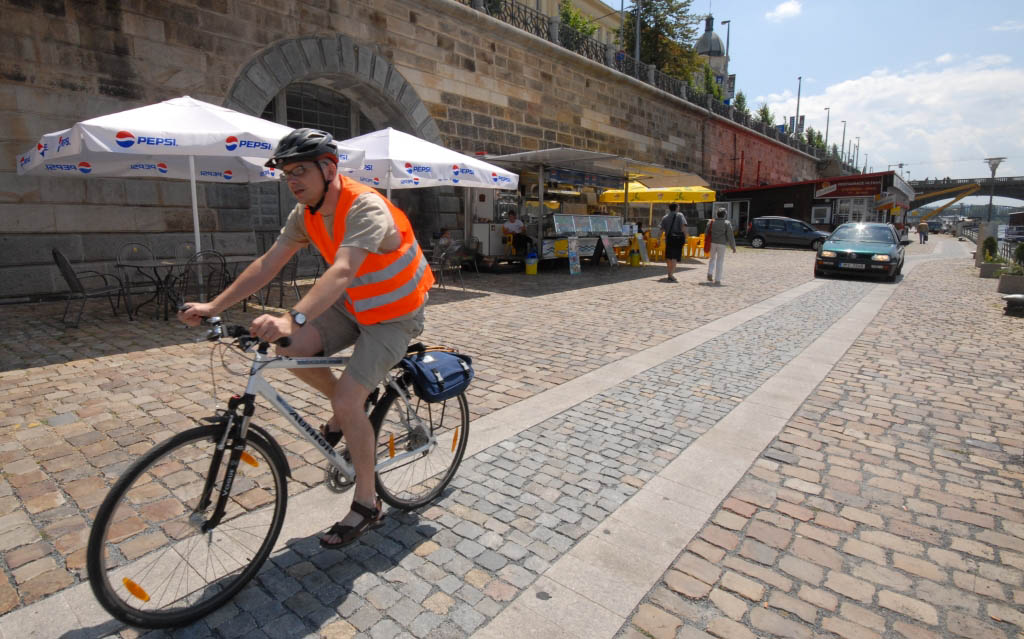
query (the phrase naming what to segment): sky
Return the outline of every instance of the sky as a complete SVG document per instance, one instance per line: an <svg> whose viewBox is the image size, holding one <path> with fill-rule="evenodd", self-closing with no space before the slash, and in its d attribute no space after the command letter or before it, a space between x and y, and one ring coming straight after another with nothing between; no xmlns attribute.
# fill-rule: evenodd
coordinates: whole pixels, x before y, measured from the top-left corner
<svg viewBox="0 0 1024 639"><path fill-rule="evenodd" d="M766 102L780 123L796 112L798 83L800 87L800 113L805 115L805 125L824 132L829 113L829 145L841 142L846 119L846 140L860 138L859 164L877 172L903 162L903 175L911 179L988 177L991 171L983 158L1005 156L996 177L1024 176L1024 0L716 0L693 0L691 12L715 15L715 31L729 46L730 72L737 75L737 89L745 93L751 112ZM1024 205L1021 201L996 198L996 204ZM968 204L983 201L976 197L963 200Z"/></svg>

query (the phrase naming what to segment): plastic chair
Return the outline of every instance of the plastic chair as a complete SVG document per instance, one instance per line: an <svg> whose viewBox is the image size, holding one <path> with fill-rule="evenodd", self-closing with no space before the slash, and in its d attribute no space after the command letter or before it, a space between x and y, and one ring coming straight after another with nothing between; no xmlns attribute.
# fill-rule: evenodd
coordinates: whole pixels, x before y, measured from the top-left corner
<svg viewBox="0 0 1024 639"><path fill-rule="evenodd" d="M67 296L67 301L61 321L67 326L74 328L78 327L84 308L86 300L104 297L108 299L115 317L121 299L125 294L123 285L120 279L113 275L100 273L96 271L84 271L76 272L64 254L59 249L53 248L52 256L70 290ZM74 300L81 300L74 324L68 324L68 313ZM84 285L81 280L97 279L103 279L103 285L89 288ZM125 304L129 319L133 319L132 310L126 299Z"/></svg>

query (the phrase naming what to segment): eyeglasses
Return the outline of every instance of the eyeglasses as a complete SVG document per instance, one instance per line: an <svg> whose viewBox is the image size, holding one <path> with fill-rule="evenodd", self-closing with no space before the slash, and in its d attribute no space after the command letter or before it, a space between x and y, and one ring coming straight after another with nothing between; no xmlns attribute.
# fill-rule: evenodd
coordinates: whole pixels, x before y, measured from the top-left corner
<svg viewBox="0 0 1024 639"><path fill-rule="evenodd" d="M300 165L289 171L281 170L282 178L288 180L293 178L297 178L301 177L309 170L307 166Z"/></svg>

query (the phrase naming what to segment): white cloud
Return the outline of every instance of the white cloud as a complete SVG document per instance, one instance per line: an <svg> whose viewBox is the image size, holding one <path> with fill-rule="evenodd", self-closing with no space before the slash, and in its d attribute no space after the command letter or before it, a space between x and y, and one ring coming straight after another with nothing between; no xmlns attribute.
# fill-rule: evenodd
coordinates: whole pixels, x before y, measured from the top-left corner
<svg viewBox="0 0 1024 639"><path fill-rule="evenodd" d="M779 4L771 11L766 13L764 17L769 21L778 22L801 15L802 7L800 0L788 0Z"/></svg>
<svg viewBox="0 0 1024 639"><path fill-rule="evenodd" d="M995 31L1024 31L1024 21L1012 20L1006 20L1002 23L991 27L990 30Z"/></svg>
<svg viewBox="0 0 1024 639"><path fill-rule="evenodd" d="M1024 176L1024 68L1010 65L1011 59L1003 55L990 55L959 62L936 70L893 71L884 69L828 87L820 94L804 93L799 110L807 116L807 125L821 131L825 126L825 106L832 108L828 144L839 143L842 135L842 119L847 121L846 140L860 138L860 164L867 153L873 170L885 170L888 164L904 162L916 180L931 177L983 177L989 173L981 158L996 156L1009 157L999 170L1001 176ZM796 96L790 90L758 99L766 101L780 123L795 113Z"/></svg>
<svg viewBox="0 0 1024 639"><path fill-rule="evenodd" d="M945 53L935 58L935 62L939 64L946 64L952 62L953 58L953 55L949 53Z"/></svg>

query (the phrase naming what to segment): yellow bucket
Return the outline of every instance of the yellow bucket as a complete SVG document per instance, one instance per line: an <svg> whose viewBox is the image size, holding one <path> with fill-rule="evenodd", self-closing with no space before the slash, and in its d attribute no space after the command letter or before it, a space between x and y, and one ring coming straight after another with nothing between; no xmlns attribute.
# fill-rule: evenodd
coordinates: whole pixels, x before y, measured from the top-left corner
<svg viewBox="0 0 1024 639"><path fill-rule="evenodd" d="M525 263L525 273L528 275L537 275L538 257L527 257Z"/></svg>

